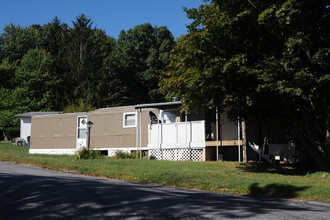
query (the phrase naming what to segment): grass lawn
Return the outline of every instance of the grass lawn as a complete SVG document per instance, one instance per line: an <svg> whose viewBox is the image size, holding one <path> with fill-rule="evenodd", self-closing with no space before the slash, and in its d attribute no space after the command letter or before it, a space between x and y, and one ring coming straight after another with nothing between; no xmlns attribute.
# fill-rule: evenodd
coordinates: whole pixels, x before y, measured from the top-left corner
<svg viewBox="0 0 330 220"><path fill-rule="evenodd" d="M249 195L257 195L306 200L313 200L330 202L330 172L309 172L301 170L296 170L288 166L270 166L266 164L259 164L231 162L181 162L133 159L113 159L106 157L101 159L89 160L76 160L71 156L41 155L29 155L27 148L10 146L8 142L0 142L0 161L10 161L16 163L28 164L40 167L63 172L73 172L81 174L111 178L137 182L150 183L155 183L169 186L203 190L208 191Z"/></svg>

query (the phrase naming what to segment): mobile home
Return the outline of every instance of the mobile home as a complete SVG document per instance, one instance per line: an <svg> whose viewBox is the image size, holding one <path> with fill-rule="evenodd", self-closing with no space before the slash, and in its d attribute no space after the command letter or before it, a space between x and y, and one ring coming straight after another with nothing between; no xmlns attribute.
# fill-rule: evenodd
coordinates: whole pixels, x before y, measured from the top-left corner
<svg viewBox="0 0 330 220"><path fill-rule="evenodd" d="M88 135L87 121L92 121L93 125L90 131L90 147L101 150L111 156L117 150L130 152L136 149L140 141L142 146L147 146L147 126L150 120L147 111L140 115L140 121L138 121L138 116L134 106L125 106L123 107L105 108L96 110L91 112L67 113L64 114L39 116L32 117L31 142L30 149L30 153L35 154L73 154L83 147L87 147ZM139 131L140 136L137 135ZM137 130L141 127L140 131Z"/></svg>
<svg viewBox="0 0 330 220"><path fill-rule="evenodd" d="M116 151L130 152L139 150L148 152L148 156L163 160L191 160L195 161L218 160L229 160L236 161L259 160L256 152L264 157L265 151L261 152L261 148L255 145L249 148L248 141L254 142L261 146L260 138L263 134L256 135L256 127L254 123L246 122L246 126L242 123L233 122L228 119L226 112L219 113L214 109L201 111L197 114L187 114L179 112L181 101L167 102L108 108L104 108L89 112L59 114L53 115L37 115L32 117L30 153L49 154L73 154L78 150L88 145L88 136L91 148L100 150L111 157ZM291 153L287 144L275 136L269 144L273 159L276 157L289 158ZM87 124L90 120L93 124L89 134Z"/></svg>

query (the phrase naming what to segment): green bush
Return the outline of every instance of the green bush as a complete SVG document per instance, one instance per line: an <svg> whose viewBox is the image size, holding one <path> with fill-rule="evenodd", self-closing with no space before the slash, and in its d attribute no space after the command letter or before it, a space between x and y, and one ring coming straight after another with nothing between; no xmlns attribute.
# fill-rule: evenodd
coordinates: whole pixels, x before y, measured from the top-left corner
<svg viewBox="0 0 330 220"><path fill-rule="evenodd" d="M98 150L88 149L84 147L85 148L83 148L76 153L75 158L76 159L80 160L83 159L97 159L102 157L101 152Z"/></svg>
<svg viewBox="0 0 330 220"><path fill-rule="evenodd" d="M115 155L111 158L118 159L132 159L139 158L140 156L140 150L136 151L132 151L131 153L124 152L119 150L115 152ZM146 154L143 150L142 153L142 157L146 156Z"/></svg>
<svg viewBox="0 0 330 220"><path fill-rule="evenodd" d="M118 159L131 159L135 158L132 154L118 150L118 151L115 152L115 155L111 158Z"/></svg>
<svg viewBox="0 0 330 220"><path fill-rule="evenodd" d="M139 158L140 156L140 150L136 151L132 151L131 154L133 158ZM142 158L146 156L147 156L146 151L143 151L141 152Z"/></svg>
<svg viewBox="0 0 330 220"><path fill-rule="evenodd" d="M13 138L21 136L20 135L20 128L18 127L10 127L6 128L6 132L5 130L8 140L12 140Z"/></svg>

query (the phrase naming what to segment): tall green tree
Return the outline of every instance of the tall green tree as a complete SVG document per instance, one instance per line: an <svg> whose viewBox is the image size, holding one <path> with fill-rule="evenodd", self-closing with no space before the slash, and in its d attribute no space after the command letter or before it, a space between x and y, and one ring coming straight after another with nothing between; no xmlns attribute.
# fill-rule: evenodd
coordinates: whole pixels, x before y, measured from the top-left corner
<svg viewBox="0 0 330 220"><path fill-rule="evenodd" d="M19 62L26 53L31 49L42 48L44 44L44 38L42 28L40 25L32 25L28 27L22 27L19 25L15 25L11 23L4 28L4 32L0 36L0 62L4 59L11 63L15 62Z"/></svg>
<svg viewBox="0 0 330 220"><path fill-rule="evenodd" d="M330 169L330 149L329 142L330 102L330 72L329 67L330 53L330 31L329 1L285 0L275 1L257 0L251 1L239 0L235 1L223 0L208 1L197 9L186 10L188 17L194 20L188 27L189 33L181 38L171 55L171 61L165 78L161 84L162 89L169 95L179 95L184 102L184 109L196 107L218 107L222 109L227 106L231 108L230 113L233 119L242 116L246 118L256 117L263 121L270 117L276 117L289 127L287 134L290 139L300 143L304 147L319 166L324 169Z"/></svg>
<svg viewBox="0 0 330 220"><path fill-rule="evenodd" d="M13 86L13 79L15 75L15 72L17 68L17 66L16 62L12 63L9 62L8 59L4 59L0 64L0 88L4 88L11 89Z"/></svg>
<svg viewBox="0 0 330 220"><path fill-rule="evenodd" d="M14 101L12 98L12 91L13 90L1 87L0 88L0 131L1 131L5 141L7 141L8 140L6 130L10 127L17 127L19 124L19 119L14 115L19 113L17 109Z"/></svg>
<svg viewBox="0 0 330 220"><path fill-rule="evenodd" d="M104 31L95 28L91 19L81 13L73 23L73 28L69 30L69 35L66 42L66 62L69 68L69 71L67 75L66 82L68 82L67 88L69 89L66 94L68 95L69 103L78 103L80 99L85 99L87 103L91 104L93 106L100 107L99 99L103 94L102 88L104 76L103 65L104 60L112 50L112 39L106 35Z"/></svg>
<svg viewBox="0 0 330 220"><path fill-rule="evenodd" d="M47 111L54 110L53 99L54 101L54 92L59 83L59 81L54 74L52 64L52 57L44 51L39 49L32 49L25 55L23 57L19 67L7 64L0 65L0 71L4 69L14 75L11 83L12 87L0 86L0 129L2 132L5 140L7 136L5 132L9 127L19 127L19 119L15 116L16 114L31 111Z"/></svg>
<svg viewBox="0 0 330 220"><path fill-rule="evenodd" d="M163 76L165 68L169 61L169 52L175 44L174 39L170 31L165 27L153 27L150 23L138 25L126 32L122 31L119 36L115 50L110 55L106 61L107 73L109 86L108 87L109 101L110 105L115 105L132 104L148 102L154 102L163 100L164 98L159 89L158 84Z"/></svg>
<svg viewBox="0 0 330 220"><path fill-rule="evenodd" d="M20 26L15 26L15 25L11 23L10 25L5 26L4 31L5 32L1 34L0 38L1 42L0 44L1 50L0 48L1 55L0 53L0 58L2 61L5 57L9 62L13 62L19 59L21 59L28 50L28 46L27 39L24 37L28 34L26 34L26 29Z"/></svg>
<svg viewBox="0 0 330 220"><path fill-rule="evenodd" d="M67 24L61 22L57 16L51 22L43 26L44 33L45 37L44 49L52 56L54 73L61 82L56 88L55 92L54 103L54 108L63 110L65 106L69 104L67 99L64 98L67 97L67 93L69 92L67 88L70 84L68 83L69 77L67 76L70 71L65 59L66 51L66 42L68 38L69 29Z"/></svg>
<svg viewBox="0 0 330 220"><path fill-rule="evenodd" d="M11 99L15 101L16 109L19 109L19 112L34 111L50 111L54 109L54 92L59 84L59 80L54 73L52 62L53 62L51 55L44 50L36 49L31 49L23 58L20 66L17 70L15 74L15 78L16 86L12 93Z"/></svg>

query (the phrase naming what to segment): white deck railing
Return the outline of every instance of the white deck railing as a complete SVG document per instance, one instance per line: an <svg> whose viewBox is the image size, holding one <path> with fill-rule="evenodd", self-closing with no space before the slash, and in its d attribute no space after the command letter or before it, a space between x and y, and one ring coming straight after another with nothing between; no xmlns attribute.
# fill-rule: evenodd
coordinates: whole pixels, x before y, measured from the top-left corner
<svg viewBox="0 0 330 220"><path fill-rule="evenodd" d="M148 148L156 149L173 148L200 148L205 147L205 121L187 121L189 122L168 123L160 124L162 123L156 124L148 124Z"/></svg>

